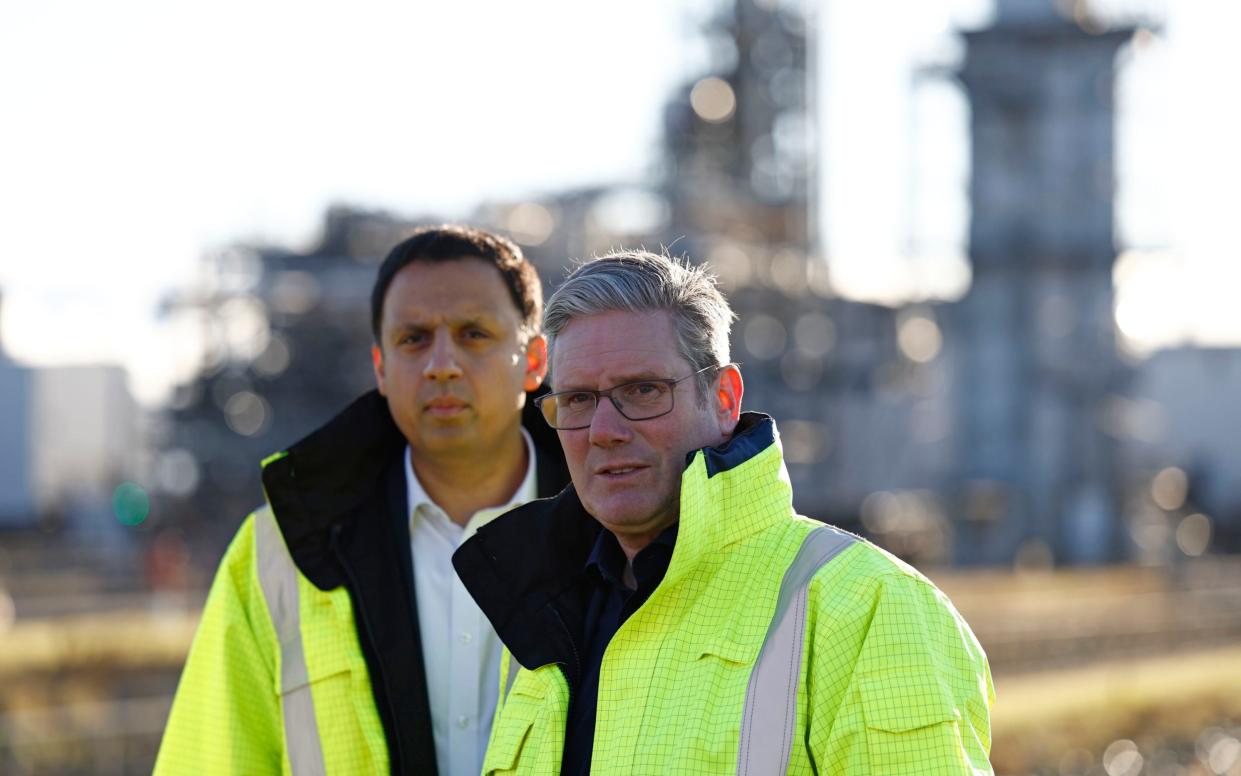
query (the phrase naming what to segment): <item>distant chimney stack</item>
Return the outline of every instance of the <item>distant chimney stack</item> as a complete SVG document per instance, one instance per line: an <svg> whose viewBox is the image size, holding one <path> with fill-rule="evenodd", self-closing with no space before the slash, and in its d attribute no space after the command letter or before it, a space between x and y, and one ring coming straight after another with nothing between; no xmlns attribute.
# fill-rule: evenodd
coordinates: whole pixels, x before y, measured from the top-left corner
<svg viewBox="0 0 1241 776"><path fill-rule="evenodd" d="M996 26L1020 25L1029 27L1044 24L1059 24L1072 19L1073 8L1077 5L1086 5L1085 0L1022 0L996 0Z"/></svg>

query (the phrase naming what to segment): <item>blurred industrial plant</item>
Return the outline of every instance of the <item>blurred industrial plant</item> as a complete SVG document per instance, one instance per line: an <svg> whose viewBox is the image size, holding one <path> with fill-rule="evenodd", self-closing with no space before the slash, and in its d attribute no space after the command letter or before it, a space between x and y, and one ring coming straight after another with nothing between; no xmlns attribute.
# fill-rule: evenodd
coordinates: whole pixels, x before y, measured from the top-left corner
<svg viewBox="0 0 1241 776"><path fill-rule="evenodd" d="M969 288L961 298L888 306L847 300L832 287L815 200L821 175L816 124L816 43L803 6L769 0L734 0L703 23L715 64L668 97L658 170L645 182L556 192L527 201L482 203L468 220L512 235L553 289L572 260L619 246L647 246L711 264L739 314L732 345L746 380L746 406L777 418L799 512L857 531L924 570L948 591L987 648L999 688L993 757L998 774L1241 774L1241 447L1234 441L1241 422L1241 348L1176 347L1137 357L1123 346L1116 326L1115 101L1118 53L1159 26L1150 15L1093 16L1084 3L999 0L990 26L963 34L963 56L946 72L921 74L960 88L969 108ZM27 368L0 358L0 772L139 772L149 769L201 601L218 558L243 517L262 501L258 461L300 438L370 386L368 298L376 266L389 247L415 226L442 221L441 215L380 213L361 204L332 206L310 250L241 242L204 256L199 283L167 297L162 314L169 325L193 326L207 344L198 373L158 412L140 412L118 367Z"/></svg>

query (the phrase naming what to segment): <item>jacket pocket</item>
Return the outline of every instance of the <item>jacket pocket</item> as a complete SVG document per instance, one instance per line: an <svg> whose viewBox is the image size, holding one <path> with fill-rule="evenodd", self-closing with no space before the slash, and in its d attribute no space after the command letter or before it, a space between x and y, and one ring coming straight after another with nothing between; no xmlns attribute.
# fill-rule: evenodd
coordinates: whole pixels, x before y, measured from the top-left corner
<svg viewBox="0 0 1241 776"><path fill-rule="evenodd" d="M880 774L960 772L962 753L959 738L959 714L946 691L933 673L887 672L862 678L860 685L866 729L867 753L872 773Z"/></svg>
<svg viewBox="0 0 1241 776"><path fill-rule="evenodd" d="M343 655L318 654L311 656L306 654L300 634L293 642L281 645L281 657L279 685L279 694L283 696L334 677L350 675L350 665Z"/></svg>
<svg viewBox="0 0 1241 776"><path fill-rule="evenodd" d="M484 775L516 773L524 751L532 735L532 731L543 710L547 688L531 672L521 671L503 704L492 731L482 769Z"/></svg>
<svg viewBox="0 0 1241 776"><path fill-rule="evenodd" d="M757 655L757 647L743 644L724 638L716 638L702 645L697 656L698 660L711 659L721 660L725 663L744 666L752 664L755 660Z"/></svg>

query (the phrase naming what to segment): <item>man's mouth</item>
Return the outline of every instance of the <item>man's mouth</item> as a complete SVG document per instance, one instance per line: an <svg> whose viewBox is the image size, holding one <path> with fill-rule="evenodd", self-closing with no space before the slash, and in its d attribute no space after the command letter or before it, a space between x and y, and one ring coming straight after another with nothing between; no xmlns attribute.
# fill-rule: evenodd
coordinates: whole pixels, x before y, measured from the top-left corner
<svg viewBox="0 0 1241 776"><path fill-rule="evenodd" d="M465 410L468 404L458 399L449 397L441 397L432 399L425 404L425 411L434 416L449 416L454 415Z"/></svg>
<svg viewBox="0 0 1241 776"><path fill-rule="evenodd" d="M645 465L634 463L624 463L620 464L611 464L603 466L597 468L595 474L607 478L622 478L647 468Z"/></svg>

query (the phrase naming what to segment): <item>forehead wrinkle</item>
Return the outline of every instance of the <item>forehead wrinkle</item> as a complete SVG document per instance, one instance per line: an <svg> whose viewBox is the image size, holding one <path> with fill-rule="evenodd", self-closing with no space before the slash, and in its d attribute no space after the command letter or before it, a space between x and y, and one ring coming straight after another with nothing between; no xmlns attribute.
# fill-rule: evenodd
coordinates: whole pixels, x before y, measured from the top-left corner
<svg viewBox="0 0 1241 776"><path fill-rule="evenodd" d="M681 361L679 354L669 353L659 347L628 346L590 351L579 357L570 358L568 365L559 356L563 351L557 351L556 362L551 371L554 389L558 391L582 389L593 389L604 390L621 384L649 379L674 379L682 375L669 373L677 369L667 364L669 354L675 357L676 361ZM609 370L599 364L600 359L618 356L626 364L619 368ZM656 357L641 365L629 365L633 361L647 360L652 354Z"/></svg>
<svg viewBox="0 0 1241 776"><path fill-rule="evenodd" d="M558 391L565 385L580 388L601 389L648 376L675 379L687 363L677 350L671 316L663 311L608 311L571 320L558 335L551 351L553 386Z"/></svg>
<svg viewBox="0 0 1241 776"><path fill-rule="evenodd" d="M614 381L609 385L601 386L596 390L606 390L630 383L654 380L675 379L674 377L657 373L651 370L638 370L630 373L626 372L615 373ZM581 386L561 387L558 383L555 390L562 391L590 390Z"/></svg>

